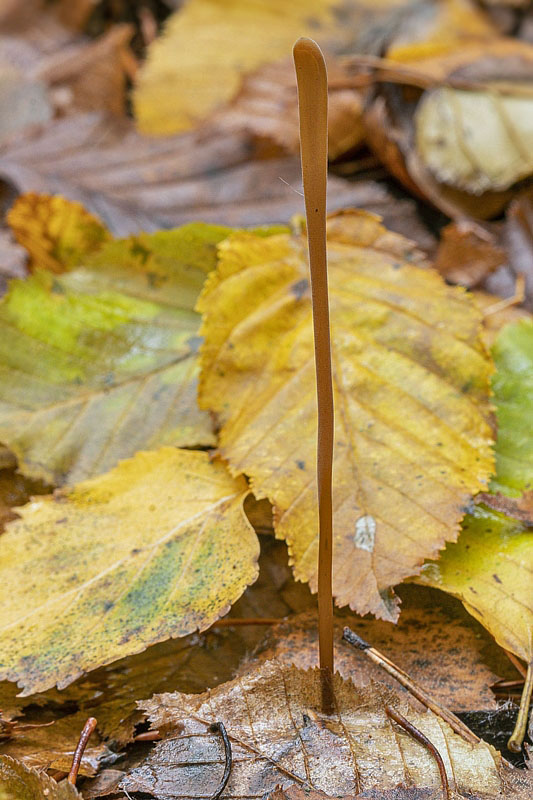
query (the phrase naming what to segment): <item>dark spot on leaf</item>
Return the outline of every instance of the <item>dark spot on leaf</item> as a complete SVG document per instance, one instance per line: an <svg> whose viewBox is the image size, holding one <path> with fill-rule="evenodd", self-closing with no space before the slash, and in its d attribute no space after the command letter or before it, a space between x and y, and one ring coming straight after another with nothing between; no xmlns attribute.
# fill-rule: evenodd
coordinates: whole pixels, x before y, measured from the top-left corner
<svg viewBox="0 0 533 800"><path fill-rule="evenodd" d="M203 338L199 336L192 336L187 340L187 344L193 353L197 353L203 341Z"/></svg>
<svg viewBox="0 0 533 800"><path fill-rule="evenodd" d="M300 470L304 470L305 468L305 462L301 460L297 460L296 462L297 466Z"/></svg>
<svg viewBox="0 0 533 800"><path fill-rule="evenodd" d="M291 292L297 300L300 300L309 289L309 281L306 279L302 279L292 285L290 289Z"/></svg>
<svg viewBox="0 0 533 800"><path fill-rule="evenodd" d="M493 574L492 576L495 581L500 584L503 583L497 574Z"/></svg>

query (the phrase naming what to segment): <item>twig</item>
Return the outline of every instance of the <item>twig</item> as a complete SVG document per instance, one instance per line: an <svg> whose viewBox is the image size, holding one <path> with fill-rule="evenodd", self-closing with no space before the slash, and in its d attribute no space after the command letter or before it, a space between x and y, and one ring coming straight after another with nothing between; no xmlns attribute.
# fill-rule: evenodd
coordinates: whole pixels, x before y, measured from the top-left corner
<svg viewBox="0 0 533 800"><path fill-rule="evenodd" d="M495 313L497 313L509 307L523 303L525 298L525 278L523 273L518 273L516 277L514 294L511 297L505 298L489 306L482 310L483 317L486 317Z"/></svg>
<svg viewBox="0 0 533 800"><path fill-rule="evenodd" d="M426 707L446 721L454 731L463 737L466 741L475 744L481 741L462 721L446 708L437 703L400 668L347 627L344 627L343 639L358 649L364 652L366 656L394 678Z"/></svg>
<svg viewBox="0 0 533 800"><path fill-rule="evenodd" d="M214 733L219 732L223 739L225 755L225 769L220 783L215 792L211 795L210 800L219 800L226 786L230 776L232 765L232 752L231 745L224 724L221 722L217 722L210 725L210 731Z"/></svg>
<svg viewBox="0 0 533 800"><path fill-rule="evenodd" d="M408 721L405 717L388 705L385 705L385 711L388 717L394 720L397 724L429 750L433 756L437 764L439 771L445 800L450 800L451 796L446 769L442 758L438 750L428 738L418 729Z"/></svg>
<svg viewBox="0 0 533 800"><path fill-rule="evenodd" d="M294 46L293 52L297 81L300 124L300 140L302 171L305 201L311 284L318 409L317 474L319 523L318 585L319 643L320 667L322 671L322 711L329 714L333 707L332 678L334 667L333 641L332 554L332 477L334 430L334 415L328 294L326 235L327 155L327 136L328 90L325 60L319 46L312 39L300 38Z"/></svg>
<svg viewBox="0 0 533 800"><path fill-rule="evenodd" d="M97 725L97 720L93 717L89 717L86 722L83 728L73 756L72 765L67 780L70 783L75 786L78 773L82 757L90 737Z"/></svg>
<svg viewBox="0 0 533 800"><path fill-rule="evenodd" d="M520 752L527 728L529 709L533 688L533 660L528 666L523 690L520 702L519 710L515 726L512 734L508 741L507 746L509 750L516 753Z"/></svg>
<svg viewBox="0 0 533 800"><path fill-rule="evenodd" d="M527 676L527 670L520 661L515 654L510 651L503 648L506 655L516 669L524 680Z"/></svg>
<svg viewBox="0 0 533 800"><path fill-rule="evenodd" d="M271 626L283 622L283 618L235 618L228 617L218 620L213 623L212 627L251 626Z"/></svg>

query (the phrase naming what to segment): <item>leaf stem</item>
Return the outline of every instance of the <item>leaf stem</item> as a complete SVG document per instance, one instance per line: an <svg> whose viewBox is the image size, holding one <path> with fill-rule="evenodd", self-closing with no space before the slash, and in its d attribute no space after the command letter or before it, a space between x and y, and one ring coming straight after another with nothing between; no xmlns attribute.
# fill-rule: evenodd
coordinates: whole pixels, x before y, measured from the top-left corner
<svg viewBox="0 0 533 800"><path fill-rule="evenodd" d="M319 523L318 598L320 667L323 675L323 711L331 704L331 679L334 667L333 650L332 551L332 474L334 431L334 415L327 273L326 228L327 151L327 116L328 108L326 64L319 46L312 39L302 38L295 43L293 52L298 89L301 158L307 225L313 316L318 411L317 472Z"/></svg>
<svg viewBox="0 0 533 800"><path fill-rule="evenodd" d="M527 672L520 702L519 710L514 730L508 741L507 746L510 751L517 753L521 752L522 744L525 736L528 720L529 708L533 691L533 660L528 665Z"/></svg>

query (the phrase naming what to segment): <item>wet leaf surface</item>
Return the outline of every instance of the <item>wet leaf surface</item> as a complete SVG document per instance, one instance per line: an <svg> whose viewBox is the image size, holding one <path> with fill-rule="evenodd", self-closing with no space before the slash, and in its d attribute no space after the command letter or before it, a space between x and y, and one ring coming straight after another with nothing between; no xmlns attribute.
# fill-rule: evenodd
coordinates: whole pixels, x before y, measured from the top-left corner
<svg viewBox="0 0 533 800"><path fill-rule="evenodd" d="M304 671L270 662L244 676L199 697L176 694L156 696L144 704L153 726L166 733L167 738L156 746L144 764L131 772L120 785L129 792L137 791L159 798L210 795L218 786L223 771L224 757L220 736L209 731L210 723L223 722L231 741L233 765L226 792L229 797L255 798L273 790L277 784L295 783L339 796L373 788L392 789L403 783L417 787L440 787L440 778L434 758L424 747L394 726L384 713L384 702L394 706L431 740L440 752L456 790L463 792L477 790L496 797L502 787L498 759L493 750L483 743L474 746L466 743L430 712L420 714L402 703L391 691L377 685L360 691L337 675L334 679L335 706L331 717L321 713L321 683L319 670Z"/></svg>
<svg viewBox="0 0 533 800"><path fill-rule="evenodd" d="M74 786L65 781L58 783L43 772L35 769L29 769L23 764L7 756L0 756L0 778L2 795L11 800L80 800L81 796Z"/></svg>

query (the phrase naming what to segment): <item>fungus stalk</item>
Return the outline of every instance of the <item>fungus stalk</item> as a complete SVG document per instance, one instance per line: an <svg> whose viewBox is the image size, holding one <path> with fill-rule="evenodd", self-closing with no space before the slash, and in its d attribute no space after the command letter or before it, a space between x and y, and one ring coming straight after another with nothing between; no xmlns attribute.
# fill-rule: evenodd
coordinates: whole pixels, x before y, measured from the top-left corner
<svg viewBox="0 0 533 800"><path fill-rule="evenodd" d="M334 416L327 274L326 231L327 143L327 74L323 53L312 39L302 38L295 43L293 52L297 81L300 124L300 140L302 171L306 213L312 300L318 408L317 473L319 524L318 588L319 641L320 666L323 677L323 711L332 706L331 679L334 667L333 650L332 549L332 475L334 428Z"/></svg>

